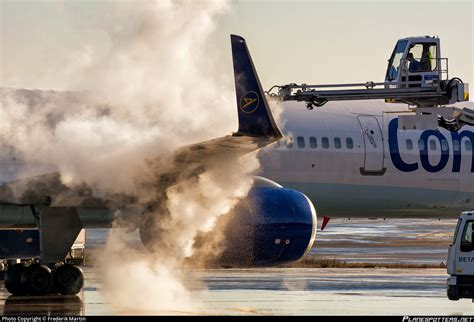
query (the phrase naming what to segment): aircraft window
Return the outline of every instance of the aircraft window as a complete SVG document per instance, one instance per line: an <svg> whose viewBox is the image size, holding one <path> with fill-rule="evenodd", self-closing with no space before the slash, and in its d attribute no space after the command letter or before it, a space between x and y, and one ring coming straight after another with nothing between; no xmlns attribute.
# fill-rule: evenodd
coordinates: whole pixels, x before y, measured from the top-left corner
<svg viewBox="0 0 474 322"><path fill-rule="evenodd" d="M411 139L407 139L406 141L406 145L408 150L413 150L413 141Z"/></svg>
<svg viewBox="0 0 474 322"><path fill-rule="evenodd" d="M346 138L346 145L347 149L353 149L354 145L353 143L353 139L351 138Z"/></svg>
<svg viewBox="0 0 474 322"><path fill-rule="evenodd" d="M292 137L288 137L286 141L286 144L287 148L292 148L293 146L293 141Z"/></svg>
<svg viewBox="0 0 474 322"><path fill-rule="evenodd" d="M317 148L317 141L315 137L310 137L309 140L310 147L314 149L315 148Z"/></svg>
<svg viewBox="0 0 474 322"><path fill-rule="evenodd" d="M322 140L322 146L324 149L328 149L329 147L329 139L327 137L323 137Z"/></svg>
<svg viewBox="0 0 474 322"><path fill-rule="evenodd" d="M305 146L305 142L304 138L300 136L301 137L297 137L297 144L299 148L304 148Z"/></svg>
<svg viewBox="0 0 474 322"><path fill-rule="evenodd" d="M435 140L431 140L429 141L430 145L430 149L433 151L435 151L437 148L436 142Z"/></svg>
<svg viewBox="0 0 474 322"><path fill-rule="evenodd" d="M448 142L446 140L442 140L441 143L441 149L444 151L448 151L449 149Z"/></svg>
<svg viewBox="0 0 474 322"><path fill-rule="evenodd" d="M419 149L421 150L425 150L425 146L424 141L420 139L421 140L418 140Z"/></svg>
<svg viewBox="0 0 474 322"><path fill-rule="evenodd" d="M453 140L453 150L456 151L460 151L460 142L457 140Z"/></svg>
<svg viewBox="0 0 474 322"><path fill-rule="evenodd" d="M472 142L468 140L466 141L465 142L465 150L468 151L472 151Z"/></svg>
<svg viewBox="0 0 474 322"><path fill-rule="evenodd" d="M341 139L339 137L335 137L337 138L334 138L334 145L336 149L340 149L342 145L341 143Z"/></svg>

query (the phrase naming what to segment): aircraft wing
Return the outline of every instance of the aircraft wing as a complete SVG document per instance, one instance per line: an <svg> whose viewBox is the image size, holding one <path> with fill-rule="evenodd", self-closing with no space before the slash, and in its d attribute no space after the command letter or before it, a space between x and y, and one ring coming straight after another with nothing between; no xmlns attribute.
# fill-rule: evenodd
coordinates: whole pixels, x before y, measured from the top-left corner
<svg viewBox="0 0 474 322"><path fill-rule="evenodd" d="M180 180L194 176L202 172L217 160L241 156L259 149L280 139L282 135L275 123L269 107L245 41L241 36L231 35L231 39L234 75L239 126L237 131L233 134L183 147L174 153L172 165L160 173L157 184L158 188L164 189L168 186ZM50 173L31 178L23 179L3 184L0 188L0 203L22 205L69 206L88 207L84 200L90 200L92 196L69 189L61 184L59 173ZM27 189L19 196L11 192L21 190ZM109 202L99 202L104 205Z"/></svg>

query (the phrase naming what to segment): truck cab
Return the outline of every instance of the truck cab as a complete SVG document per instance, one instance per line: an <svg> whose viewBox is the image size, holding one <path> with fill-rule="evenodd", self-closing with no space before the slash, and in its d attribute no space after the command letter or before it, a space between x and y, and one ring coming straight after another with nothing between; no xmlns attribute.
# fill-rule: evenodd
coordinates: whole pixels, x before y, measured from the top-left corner
<svg viewBox="0 0 474 322"><path fill-rule="evenodd" d="M439 82L443 77L443 73L447 72L447 68L442 68L441 63L446 61L440 58L440 42L438 37L423 36L425 37L411 37L400 39L397 43L393 52L389 60L386 75L385 82L390 83L394 83L394 85L388 85L392 88L421 87L434 87L438 86Z"/></svg>
<svg viewBox="0 0 474 322"><path fill-rule="evenodd" d="M453 244L449 246L447 265L447 271L450 276L447 281L447 295L450 300L458 300L461 298L474 298L474 211L462 212L458 221L454 235Z"/></svg>

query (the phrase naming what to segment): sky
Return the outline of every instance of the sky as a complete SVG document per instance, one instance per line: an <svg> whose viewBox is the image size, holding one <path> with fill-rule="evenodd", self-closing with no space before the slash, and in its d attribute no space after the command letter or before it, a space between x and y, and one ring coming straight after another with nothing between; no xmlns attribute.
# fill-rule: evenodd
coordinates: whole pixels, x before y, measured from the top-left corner
<svg viewBox="0 0 474 322"><path fill-rule="evenodd" d="M299 83L314 84L383 81L389 56L399 38L422 35L435 35L441 38L441 55L449 59L449 77L458 77L471 84L470 93L474 96L474 21L474 0L454 1L356 1L302 1L248 0L231 2L229 10L217 17L216 30L212 37L213 49L219 52L219 60L215 63L221 67L224 82L232 83L232 70L229 39L229 34L233 33L245 36L264 89L276 84ZM18 88L64 89L64 81L58 75L67 67L73 57L77 58L85 48L92 48L96 51L107 53L108 38L103 29L104 20L110 15L109 9L115 2L94 0L81 1L47 0L0 0L1 27L0 34L0 86Z"/></svg>

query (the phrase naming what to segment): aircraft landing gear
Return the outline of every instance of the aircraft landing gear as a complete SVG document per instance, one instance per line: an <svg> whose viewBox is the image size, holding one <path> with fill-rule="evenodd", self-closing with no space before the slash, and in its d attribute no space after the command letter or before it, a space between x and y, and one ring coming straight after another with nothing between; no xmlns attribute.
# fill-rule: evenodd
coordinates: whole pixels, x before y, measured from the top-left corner
<svg viewBox="0 0 474 322"><path fill-rule="evenodd" d="M84 283L84 279L82 271L79 267L73 265L67 264L60 266L53 271L45 265L33 264L26 266L23 264L15 264L7 268L5 275L5 287L12 295L42 295L51 294L74 295L80 292Z"/></svg>
<svg viewBox="0 0 474 322"><path fill-rule="evenodd" d="M78 293L82 288L84 283L84 279L82 271L79 267L70 264L66 264L59 267L54 273L54 284L58 292L63 295L74 295Z"/></svg>
<svg viewBox="0 0 474 322"><path fill-rule="evenodd" d="M47 266L38 264L32 264L23 268L20 280L20 285L22 289L26 294L33 295L43 295L48 293L51 288L52 284L52 275L51 271Z"/></svg>
<svg viewBox="0 0 474 322"><path fill-rule="evenodd" d="M15 295L25 295L26 293L21 285L21 276L24 269L24 265L22 264L15 264L10 266L9 266L6 272L5 271L4 281L6 289L12 294Z"/></svg>

